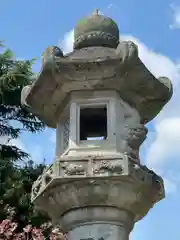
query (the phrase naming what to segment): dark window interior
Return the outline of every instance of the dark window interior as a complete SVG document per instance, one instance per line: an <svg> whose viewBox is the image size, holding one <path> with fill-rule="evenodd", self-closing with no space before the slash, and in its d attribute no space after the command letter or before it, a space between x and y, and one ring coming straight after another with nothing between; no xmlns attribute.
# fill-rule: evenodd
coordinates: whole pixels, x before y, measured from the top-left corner
<svg viewBox="0 0 180 240"><path fill-rule="evenodd" d="M89 108L81 108L80 111L80 140L103 140L107 138L107 108L105 107L93 107Z"/></svg>

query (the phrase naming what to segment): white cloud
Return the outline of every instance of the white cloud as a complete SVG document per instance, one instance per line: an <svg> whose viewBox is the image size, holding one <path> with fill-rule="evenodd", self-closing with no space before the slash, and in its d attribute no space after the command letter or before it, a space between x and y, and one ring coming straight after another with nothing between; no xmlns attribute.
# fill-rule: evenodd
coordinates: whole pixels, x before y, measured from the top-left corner
<svg viewBox="0 0 180 240"><path fill-rule="evenodd" d="M177 186L172 180L168 180L170 179L164 177L164 179L163 177L164 183L166 195L173 194L177 191Z"/></svg>
<svg viewBox="0 0 180 240"><path fill-rule="evenodd" d="M62 42L60 42L60 46L65 54L70 52L73 48L74 36L74 31L72 30L68 32L65 34L63 41L62 39Z"/></svg>
<svg viewBox="0 0 180 240"><path fill-rule="evenodd" d="M174 192L176 188L175 184L171 178L167 177L166 173L163 172L163 166L170 161L172 161L173 156L177 156L177 154L180 154L180 113L179 109L176 104L180 102L180 85L179 81L180 77L180 71L179 64L174 62L169 58L159 53L157 53L150 49L138 39L132 36L123 35L121 38L123 40L130 40L134 42L138 45L139 51L139 57L150 71L157 77L164 76L169 77L172 81L174 89L174 93L172 99L155 119L153 122L155 130L155 135L147 148L146 144L146 164L151 168L161 175L166 176L165 181L167 193ZM66 34L61 46L62 46L66 53L72 51L73 47L73 30Z"/></svg>
<svg viewBox="0 0 180 240"><path fill-rule="evenodd" d="M172 24L169 25L170 29L180 29L180 6L176 6L172 5L171 6L173 12L172 19Z"/></svg>

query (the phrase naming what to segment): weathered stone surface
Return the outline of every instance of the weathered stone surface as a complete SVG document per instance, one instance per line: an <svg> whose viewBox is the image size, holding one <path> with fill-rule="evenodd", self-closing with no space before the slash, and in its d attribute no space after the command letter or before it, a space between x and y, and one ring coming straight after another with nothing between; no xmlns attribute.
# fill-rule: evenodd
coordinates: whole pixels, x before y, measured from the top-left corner
<svg viewBox="0 0 180 240"><path fill-rule="evenodd" d="M100 91L89 91L73 92L69 95L64 104L66 110L62 111L63 108L58 109L57 116L60 112L64 111L60 116L59 121L57 125L57 135L56 152L56 156L66 155L66 157L74 156L78 157L87 156L107 156L111 157L114 156L121 157L122 154L128 155L138 162L139 162L139 148L142 143L145 139L147 134L147 128L142 124L140 124L140 118L139 114L136 109L132 108L122 100L119 96L116 91L112 90ZM108 121L107 122L107 138L102 141L90 140L92 141L80 141L79 130L80 109L85 106L94 108L95 104L105 104L107 111L106 113Z"/></svg>
<svg viewBox="0 0 180 240"><path fill-rule="evenodd" d="M61 159L58 160L48 169L44 173L34 184L33 187L32 199L36 206L39 210L48 213L55 223L59 223L61 216L71 209L87 206L107 206L116 207L132 213L134 217L134 221L140 220L149 210L153 205L164 197L163 180L153 172L149 170L144 166L138 164L126 156L121 159L92 158L77 159L73 160Z"/></svg>
<svg viewBox="0 0 180 240"><path fill-rule="evenodd" d="M97 13L93 16L80 22L75 30L75 37L74 50L65 56L57 46L48 47L43 54L42 63L42 69L39 76L32 86L26 86L22 92L22 104L35 114L50 127L57 128L56 160L50 167L46 169L33 185L32 190L32 200L39 211L44 212L50 216L54 224L58 224L63 231L68 232L68 239L93 240L127 240L135 222L143 218L153 206L165 196L162 178L146 167L140 164L139 155L139 147L146 138L147 130L144 125L155 117L172 96L172 85L169 79L165 77L155 78L138 57L138 47L131 41L119 42L119 29L112 19L102 16ZM98 134L103 137L103 141L89 141L88 137L93 135L88 133L84 138L80 138L81 126L81 109L96 106L98 110L100 105L106 110L106 114L103 126L107 125L107 129ZM85 122L84 126L89 125Z"/></svg>
<svg viewBox="0 0 180 240"><path fill-rule="evenodd" d="M76 239L85 240L113 240L125 240L129 239L128 236L129 235L125 227L120 226L115 224L105 223L97 223L91 222L91 224L87 224L82 226L79 226L74 229L70 230L67 236L69 240L78 240Z"/></svg>
<svg viewBox="0 0 180 240"><path fill-rule="evenodd" d="M98 14L98 11L94 11L96 12L88 18L81 19L77 24L74 30L74 49L80 49L85 47L96 46L104 46L109 47L116 48L119 42L119 30L117 24L110 18L103 15Z"/></svg>
<svg viewBox="0 0 180 240"><path fill-rule="evenodd" d="M91 239L98 240L102 239L106 240L110 239L119 240L119 239L124 240L128 240L129 233L132 229L134 224L134 218L132 214L123 210L114 207L104 206L95 206L91 207L85 207L78 209L73 209L63 215L61 219L61 228L68 232L67 236L69 240L80 239Z"/></svg>
<svg viewBox="0 0 180 240"><path fill-rule="evenodd" d="M24 95L26 99L22 99L22 104L26 103L36 115L51 127L55 127L58 119L56 113L71 91L89 90L97 90L112 89L117 91L120 95L122 99L138 110L141 116L141 122L146 123L154 118L171 97L172 93L172 86L170 82L167 78L162 78L158 79L153 76L144 65L138 57L138 53L137 46L131 42L120 42L116 49L105 47L91 47L75 50L71 53L63 57L55 57L52 50L52 56L48 56L50 63L44 65L37 80L33 85L28 93Z"/></svg>
<svg viewBox="0 0 180 240"><path fill-rule="evenodd" d="M124 133L122 137L122 141L123 140L126 142L127 146L127 154L128 154L135 159L139 159L139 149L141 145L144 141L146 138L148 131L146 127L142 124L140 124L132 127L128 125L124 127Z"/></svg>
<svg viewBox="0 0 180 240"><path fill-rule="evenodd" d="M63 53L61 49L59 47L55 46L49 46L44 52L42 56L42 63L43 67L44 67L48 68L52 70L56 65L55 64L55 58L58 57L60 58L63 57Z"/></svg>

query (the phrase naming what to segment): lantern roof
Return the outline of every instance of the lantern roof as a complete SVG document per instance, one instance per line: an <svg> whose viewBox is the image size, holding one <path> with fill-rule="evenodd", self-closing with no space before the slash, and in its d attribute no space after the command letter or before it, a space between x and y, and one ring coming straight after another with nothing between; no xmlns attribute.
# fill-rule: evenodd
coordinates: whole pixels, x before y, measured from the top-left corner
<svg viewBox="0 0 180 240"><path fill-rule="evenodd" d="M35 82L30 86L26 86L22 92L22 104L27 107L44 122L49 126L55 128L60 114L63 109L65 104L70 99L72 91L116 90L122 99L138 111L141 117L141 122L146 123L153 119L161 110L171 97L173 91L171 81L165 77L156 78L141 61L138 55L138 48L133 42L129 41L119 42L119 31L117 25L109 18L103 16L97 12L88 18L83 22L78 23L75 29L75 39L73 51L68 54L64 55L61 49L56 46L51 46L47 48L43 54L42 61L42 68L40 73ZM104 32L105 39L100 37L99 32ZM92 31L97 34L88 35ZM108 36L114 36L112 41ZM82 36L90 36L85 38Z"/></svg>

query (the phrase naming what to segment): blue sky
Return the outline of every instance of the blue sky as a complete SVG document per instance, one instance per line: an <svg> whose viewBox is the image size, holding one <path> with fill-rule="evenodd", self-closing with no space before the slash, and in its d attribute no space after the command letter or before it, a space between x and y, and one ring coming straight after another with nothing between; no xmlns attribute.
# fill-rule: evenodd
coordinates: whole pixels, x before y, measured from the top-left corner
<svg viewBox="0 0 180 240"><path fill-rule="evenodd" d="M104 14L110 16L118 23L120 30L120 37L126 39L130 39L138 44L140 57L149 69L157 76L165 75L171 78L174 86L174 96L167 106L154 121L148 125L149 129L148 138L141 148L141 154L142 162L145 163L163 176L165 182L167 194L166 199L157 204L144 219L136 224L130 240L179 239L180 237L179 218L180 210L179 204L180 200L180 193L179 189L180 181L180 164L179 160L180 152L180 111L179 107L180 97L180 49L179 45L180 33L180 1L158 0L159 1L127 0L116 1L100 0L98 2L94 0L84 2L82 1L33 0L29 1L18 0L14 1L10 0L0 0L0 21L1 37L5 42L7 46L13 50L18 58L29 59L36 57L40 59L41 55L47 46L59 44L66 52L71 50L73 40L72 37L72 31L78 19L91 13L95 8L99 8ZM49 164L53 159L55 143L55 138L54 131L47 129L44 133L36 135L24 134L16 143L31 153L34 160L40 162L45 158ZM38 61L34 67L35 72L40 70L40 61Z"/></svg>

